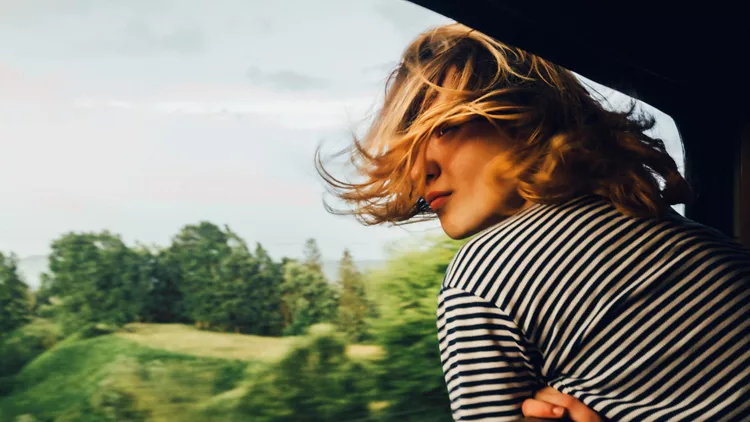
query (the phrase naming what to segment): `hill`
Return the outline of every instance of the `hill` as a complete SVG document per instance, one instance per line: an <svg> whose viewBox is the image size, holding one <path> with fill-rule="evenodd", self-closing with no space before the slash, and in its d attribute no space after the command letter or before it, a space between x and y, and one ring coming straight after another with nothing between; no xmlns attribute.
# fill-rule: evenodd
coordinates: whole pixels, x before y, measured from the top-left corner
<svg viewBox="0 0 750 422"><path fill-rule="evenodd" d="M120 332L115 335L148 347L198 356L265 362L269 363L280 359L297 341L297 337L267 337L251 335L216 332L199 330L189 325L177 324L158 324L133 323L126 325L130 332ZM347 345L347 354L353 357L367 358L376 355L379 349L375 346L361 345Z"/></svg>
<svg viewBox="0 0 750 422"><path fill-rule="evenodd" d="M113 412L116 420L138 420L147 415L150 420L196 420L192 416L198 403L231 389L243 378L250 362L193 356L148 348L118 336L109 335L90 339L61 343L46 352L30 363L16 376L12 393L0 400L0 421L14 421L21 415L33 415L33 420L27 416L25 420L95 421L110 420Z"/></svg>
<svg viewBox="0 0 750 422"><path fill-rule="evenodd" d="M282 357L297 342L295 337L278 338L204 331L180 324L134 324L127 325L128 331L86 339L67 338L26 365L13 381L14 387L10 395L0 398L0 421L30 420L81 421L123 420L138 421L207 421L205 409L210 409L211 420L231 420L220 410L226 407L231 414L231 403L245 393L247 381L252 379L255 372ZM371 359L380 355L377 346L347 345L347 354L352 358Z"/></svg>

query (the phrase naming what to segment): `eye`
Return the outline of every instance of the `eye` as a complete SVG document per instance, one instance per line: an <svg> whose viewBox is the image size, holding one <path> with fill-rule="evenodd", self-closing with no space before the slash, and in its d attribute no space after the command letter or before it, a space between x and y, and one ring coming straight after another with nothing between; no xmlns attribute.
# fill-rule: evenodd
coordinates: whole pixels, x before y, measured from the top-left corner
<svg viewBox="0 0 750 422"><path fill-rule="evenodd" d="M437 132L437 137L439 138L451 131L458 129L460 126L460 124L454 124L456 125L448 126L448 125L440 127Z"/></svg>

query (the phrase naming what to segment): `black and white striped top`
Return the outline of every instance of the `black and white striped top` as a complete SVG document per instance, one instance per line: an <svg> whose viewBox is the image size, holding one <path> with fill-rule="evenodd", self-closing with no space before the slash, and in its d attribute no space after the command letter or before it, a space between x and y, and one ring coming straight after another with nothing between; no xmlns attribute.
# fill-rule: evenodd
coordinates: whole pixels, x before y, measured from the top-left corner
<svg viewBox="0 0 750 422"><path fill-rule="evenodd" d="M522 417L521 403L546 385L573 396L605 418L616 421L750 421L750 251L714 229L696 223L671 210L664 219L630 217L618 211L610 202L592 194L554 205L536 204L475 235L458 251L448 267L438 299L437 326L443 370L455 421L512 421Z"/></svg>

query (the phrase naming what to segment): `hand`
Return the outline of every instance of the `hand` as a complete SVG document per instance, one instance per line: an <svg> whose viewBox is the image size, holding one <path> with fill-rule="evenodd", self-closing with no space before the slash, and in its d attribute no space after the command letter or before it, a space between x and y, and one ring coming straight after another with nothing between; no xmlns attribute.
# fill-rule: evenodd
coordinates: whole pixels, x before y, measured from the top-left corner
<svg viewBox="0 0 750 422"><path fill-rule="evenodd" d="M522 405L522 410L525 417L531 417L561 419L566 415L574 422L602 422L602 418L583 403L570 395L562 393L551 387L545 387L535 393L534 397L524 401ZM553 412L556 408L561 410L560 414Z"/></svg>

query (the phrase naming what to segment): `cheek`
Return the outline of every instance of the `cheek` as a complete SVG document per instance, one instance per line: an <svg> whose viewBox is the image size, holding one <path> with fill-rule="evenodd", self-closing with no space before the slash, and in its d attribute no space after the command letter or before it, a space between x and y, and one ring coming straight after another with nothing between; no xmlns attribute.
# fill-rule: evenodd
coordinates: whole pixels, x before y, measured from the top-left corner
<svg viewBox="0 0 750 422"><path fill-rule="evenodd" d="M461 146L453 150L448 163L452 169L453 176L461 180L472 181L472 183L479 183L496 182L497 180L514 179L513 173L515 166L510 158L510 152L502 147L499 143L477 142L468 141L461 144Z"/></svg>
<svg viewBox="0 0 750 422"><path fill-rule="evenodd" d="M482 167L480 176L481 180L484 185L489 187L497 184L498 178L498 172L496 167L492 165L492 162L487 163Z"/></svg>
<svg viewBox="0 0 750 422"><path fill-rule="evenodd" d="M509 155L509 152L504 152L495 155L491 160L486 163L486 176L490 178L494 181L505 181L515 179L515 171L517 167Z"/></svg>
<svg viewBox="0 0 750 422"><path fill-rule="evenodd" d="M482 198L487 207L494 209L504 209L507 201L515 194L517 186L517 180L510 175L505 170L510 164L503 157L499 157L488 162L480 169L478 169L477 191Z"/></svg>
<svg viewBox="0 0 750 422"><path fill-rule="evenodd" d="M481 150L470 148L458 148L452 157L449 164L451 169L451 178L459 182L463 185L470 184L474 184L484 179L488 170L488 165L491 161L486 157Z"/></svg>
<svg viewBox="0 0 750 422"><path fill-rule="evenodd" d="M466 168L463 173L465 175L458 179L456 187L459 194L458 196L461 200L461 214L468 213L480 216L502 205L509 184L498 179L495 174L495 169L491 166L481 162L478 166L476 162L471 166Z"/></svg>

